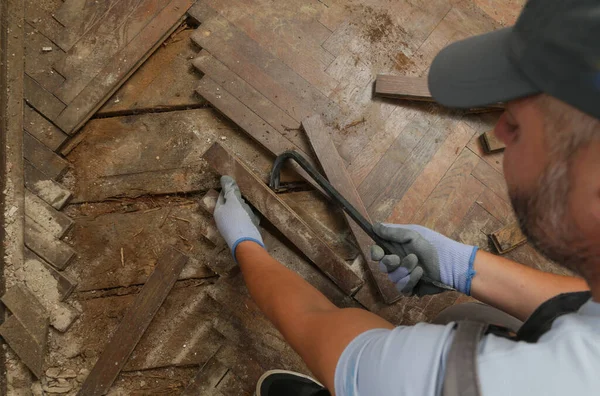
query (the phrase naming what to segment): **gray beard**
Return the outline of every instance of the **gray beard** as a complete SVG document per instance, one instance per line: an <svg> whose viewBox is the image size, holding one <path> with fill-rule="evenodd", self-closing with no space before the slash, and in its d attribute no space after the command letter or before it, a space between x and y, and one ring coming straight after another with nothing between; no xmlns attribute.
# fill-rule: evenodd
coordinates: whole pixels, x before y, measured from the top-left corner
<svg viewBox="0 0 600 396"><path fill-rule="evenodd" d="M549 259L583 276L591 269L587 264L593 256L590 244L581 233L569 214L568 207L569 190L568 163L558 161L546 168L536 187L529 192L522 189L510 189L509 193L512 204L520 224L520 228L536 249Z"/></svg>

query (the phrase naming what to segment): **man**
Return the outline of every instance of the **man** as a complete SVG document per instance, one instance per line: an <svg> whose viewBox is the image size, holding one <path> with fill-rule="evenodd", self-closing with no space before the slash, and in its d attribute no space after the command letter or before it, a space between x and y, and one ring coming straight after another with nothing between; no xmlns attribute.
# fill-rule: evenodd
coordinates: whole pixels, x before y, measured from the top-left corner
<svg viewBox="0 0 600 396"><path fill-rule="evenodd" d="M583 279L545 273L459 243L418 225L375 225L376 233L401 247L408 255L384 255L381 249L374 247L372 254L401 292L423 294L440 291L419 280L424 274L490 305L470 304L450 308L435 323L396 327L364 309L338 309L303 279L270 257L265 249L253 215L232 178L222 177L223 188L215 213L216 222L240 266L253 299L303 359L321 384L299 375L278 372L265 374L257 386L257 395L314 395L319 394L356 395L469 395L596 394L600 393L600 178L600 0L530 0L515 26L455 43L440 52L430 68L429 87L435 99L445 106L467 108L502 102L507 105L495 128L495 134L505 143L504 172L512 203L524 232L543 254L579 274ZM485 327L481 321L503 326Z"/></svg>

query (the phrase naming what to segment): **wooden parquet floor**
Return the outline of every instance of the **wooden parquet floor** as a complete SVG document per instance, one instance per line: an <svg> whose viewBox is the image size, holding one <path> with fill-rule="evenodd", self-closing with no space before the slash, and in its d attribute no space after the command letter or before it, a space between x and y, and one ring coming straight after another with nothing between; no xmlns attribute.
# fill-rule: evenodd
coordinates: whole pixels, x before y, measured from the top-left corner
<svg viewBox="0 0 600 396"><path fill-rule="evenodd" d="M64 238L75 251L60 269L78 284L69 300L81 315L66 332L51 332L47 365L85 371L91 369L154 267L158 254L167 246L176 246L191 258L112 387L111 394L180 394L195 377L188 394L217 395L251 395L257 378L267 369L284 368L308 373L306 366L252 302L228 250L206 236L213 219L197 204L207 190L218 187L218 176L201 156L216 141L235 154L266 182L275 153L295 148L318 163L300 123L316 114L322 115L347 173L373 221L422 224L458 240L493 252L487 235L514 220L502 173L502 153L484 154L478 135L492 128L500 113L469 114L448 110L437 105L372 97L375 76L380 73L424 77L435 54L450 42L513 24L524 0L198 0L187 10L188 24L180 26L181 16L194 1L56 0L51 10L28 3L25 126L28 142L40 142L46 149L31 150L32 169L44 168L45 179L63 183L74 197L63 210L74 222ZM362 306L401 326L431 320L444 308L470 299L453 292L421 298L407 296L390 305L383 302L359 257L360 251L341 211L289 172L282 178L303 188L279 195L366 283L354 296L347 296L270 225L263 224L264 238L271 254L310 282L340 307ZM140 67L123 86L102 84L104 97L90 98L69 124L63 115L93 84L95 75L107 83L103 70L118 69L119 54L134 50L141 37L154 37L160 42L176 28L176 32L142 65L129 65L120 77ZM526 244L506 254L514 260L547 271L560 271ZM135 58L141 61L154 50L148 38L144 52L136 51ZM69 379L75 393L81 380ZM58 381L50 377L41 379L45 385ZM84 125L77 137L66 136ZM94 37L113 37L96 44ZM155 17L169 10L169 19ZM96 118L82 125L95 112Z"/></svg>

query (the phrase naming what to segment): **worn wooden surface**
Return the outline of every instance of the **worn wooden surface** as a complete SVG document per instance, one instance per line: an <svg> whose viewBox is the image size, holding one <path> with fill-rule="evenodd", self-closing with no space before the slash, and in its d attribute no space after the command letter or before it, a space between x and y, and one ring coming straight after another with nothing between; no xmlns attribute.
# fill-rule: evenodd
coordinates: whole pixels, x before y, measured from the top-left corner
<svg viewBox="0 0 600 396"><path fill-rule="evenodd" d="M60 147L67 139L67 135L47 120L35 110L28 106L24 106L23 110L24 112L24 122L23 126L26 131L53 151L57 151Z"/></svg>
<svg viewBox="0 0 600 396"><path fill-rule="evenodd" d="M67 244L51 235L37 223L27 216L25 219L25 245L34 252L56 268L60 270L64 269L69 263L75 254L75 251Z"/></svg>
<svg viewBox="0 0 600 396"><path fill-rule="evenodd" d="M238 159L218 144L214 144L204 155L209 164L222 175L230 175L236 180L242 192L254 206L260 212L295 245L336 284L345 292L351 295L362 285L362 281L323 241L319 239L305 222L287 205L282 201L256 176Z"/></svg>
<svg viewBox="0 0 600 396"><path fill-rule="evenodd" d="M106 394L155 315L167 296L189 258L182 253L172 248L163 252L154 271L142 289L114 334L109 344L104 350L81 388L80 395L102 395Z"/></svg>
<svg viewBox="0 0 600 396"><path fill-rule="evenodd" d="M336 190L350 202L359 213L365 217L367 221L371 222L369 215L351 179L344 166L343 162L339 156L336 148L331 139L329 129L325 124L320 116L316 115L304 120L302 126L308 137L328 180ZM345 217L360 248L364 260L377 286L379 292L386 303L392 303L400 298L399 294L392 283L378 268L378 263L371 260L370 255L370 247L374 244L371 239L346 212Z"/></svg>
<svg viewBox="0 0 600 396"><path fill-rule="evenodd" d="M433 101L425 78L406 76L380 74L377 77L375 84L375 94L380 96L405 99L428 101Z"/></svg>
<svg viewBox="0 0 600 396"><path fill-rule="evenodd" d="M23 157L42 173L53 180L60 178L66 171L69 163L48 148L35 138L28 133L24 131L23 144Z"/></svg>
<svg viewBox="0 0 600 396"><path fill-rule="evenodd" d="M17 285L9 289L1 298L3 304L9 309L12 314L0 327L0 334L36 377L40 378L43 372L47 347L48 323L48 313L33 294L24 286Z"/></svg>
<svg viewBox="0 0 600 396"><path fill-rule="evenodd" d="M25 160L24 174L25 180L24 180L26 188L35 194L43 200L58 210L62 209L66 204L72 195L70 191L66 189L61 185L43 173L30 163L29 161Z"/></svg>
<svg viewBox="0 0 600 396"><path fill-rule="evenodd" d="M55 209L40 198L30 191L26 189L25 194L25 215L35 222L52 235L57 238L61 238L74 222L69 217Z"/></svg>

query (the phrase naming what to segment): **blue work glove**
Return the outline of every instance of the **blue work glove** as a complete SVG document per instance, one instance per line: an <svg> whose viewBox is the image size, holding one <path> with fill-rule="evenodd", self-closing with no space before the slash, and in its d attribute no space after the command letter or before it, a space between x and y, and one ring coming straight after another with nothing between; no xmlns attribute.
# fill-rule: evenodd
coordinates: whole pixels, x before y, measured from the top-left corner
<svg viewBox="0 0 600 396"><path fill-rule="evenodd" d="M427 283L419 281L424 275L431 279L452 287L465 294L470 295L471 281L475 273L473 268L477 247L463 244L455 241L425 227L417 225L405 225L376 223L373 227L376 234L387 240L397 247L395 254L385 255L383 249L378 246L373 246L371 250L372 259L380 262L380 270L387 273L390 280L396 284L396 288L403 294L411 294L423 295L440 293L442 289Z"/></svg>
<svg viewBox="0 0 600 396"><path fill-rule="evenodd" d="M257 227L259 223L259 219L241 196L240 190L237 184L233 178L229 176L222 176L220 180L222 189L217 201L213 215L218 229L231 250L235 259L235 251L239 243L246 241L251 241L255 242L264 248L263 240Z"/></svg>

